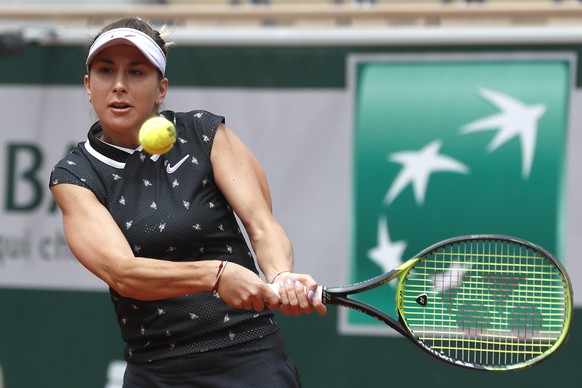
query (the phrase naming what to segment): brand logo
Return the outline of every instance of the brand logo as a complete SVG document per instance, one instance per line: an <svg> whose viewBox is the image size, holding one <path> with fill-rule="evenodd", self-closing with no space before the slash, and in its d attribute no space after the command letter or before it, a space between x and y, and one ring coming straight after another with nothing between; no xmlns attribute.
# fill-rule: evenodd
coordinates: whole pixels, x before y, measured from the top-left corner
<svg viewBox="0 0 582 388"><path fill-rule="evenodd" d="M178 162L173 166L170 164L167 165L166 168L167 173L170 174L174 173L188 158L191 155L186 155Z"/></svg>
<svg viewBox="0 0 582 388"><path fill-rule="evenodd" d="M428 302L428 297L426 293L422 293L424 294L421 294L415 299L418 304L424 307L427 306Z"/></svg>

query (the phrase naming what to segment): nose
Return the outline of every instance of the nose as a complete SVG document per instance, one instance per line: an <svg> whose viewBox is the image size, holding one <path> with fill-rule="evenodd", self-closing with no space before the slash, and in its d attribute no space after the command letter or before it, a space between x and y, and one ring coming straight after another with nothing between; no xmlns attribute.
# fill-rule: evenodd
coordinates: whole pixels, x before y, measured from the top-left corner
<svg viewBox="0 0 582 388"><path fill-rule="evenodd" d="M115 80L113 87L113 93L126 93L127 91L127 84L126 79L124 74L120 73L119 73Z"/></svg>

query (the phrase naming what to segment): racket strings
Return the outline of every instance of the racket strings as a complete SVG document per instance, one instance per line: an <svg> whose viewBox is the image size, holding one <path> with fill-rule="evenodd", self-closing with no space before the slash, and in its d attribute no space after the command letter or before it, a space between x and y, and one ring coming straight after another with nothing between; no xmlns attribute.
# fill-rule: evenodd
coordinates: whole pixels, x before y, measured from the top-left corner
<svg viewBox="0 0 582 388"><path fill-rule="evenodd" d="M414 335L432 349L448 357L468 363L497 367L529 362L549 351L562 337L567 316L567 289L562 273L552 262L535 250L517 243L502 241L469 241L443 247L423 258L408 274L403 287L403 301L401 314ZM419 294L426 294L428 302L423 306L416 302Z"/></svg>

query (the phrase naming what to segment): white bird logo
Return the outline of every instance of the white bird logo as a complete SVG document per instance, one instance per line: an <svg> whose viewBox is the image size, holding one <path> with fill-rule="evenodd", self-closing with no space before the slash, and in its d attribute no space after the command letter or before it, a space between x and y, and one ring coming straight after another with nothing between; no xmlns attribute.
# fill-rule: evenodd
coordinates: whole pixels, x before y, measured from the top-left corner
<svg viewBox="0 0 582 388"><path fill-rule="evenodd" d="M488 151L492 152L513 138L519 136L521 142L522 156L522 176L525 180L529 177L532 167L537 137L538 121L546 111L546 104L537 104L529 106L514 98L509 96L489 89L481 88L479 94L500 109L500 113L479 119L463 126L460 130L463 134L489 130L498 130L496 135L488 146Z"/></svg>
<svg viewBox="0 0 582 388"><path fill-rule="evenodd" d="M462 163L450 157L439 153L442 143L440 140L435 140L418 151L403 151L390 154L389 160L404 165L391 186L385 198L386 203L391 203L407 185L412 184L414 192L417 205L423 204L430 176L435 172L453 172L466 174L469 169Z"/></svg>
<svg viewBox="0 0 582 388"><path fill-rule="evenodd" d="M383 272L387 272L392 269L401 264L403 255L407 245L405 241L400 241L392 242L390 236L386 217L380 217L378 221L377 238L376 247L369 249L368 256L372 261L381 267Z"/></svg>

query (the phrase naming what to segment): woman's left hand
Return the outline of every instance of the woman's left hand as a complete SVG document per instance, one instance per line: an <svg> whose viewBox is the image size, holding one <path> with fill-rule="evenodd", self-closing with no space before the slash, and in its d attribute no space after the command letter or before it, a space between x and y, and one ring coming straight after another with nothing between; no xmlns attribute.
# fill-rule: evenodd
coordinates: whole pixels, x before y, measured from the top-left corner
<svg viewBox="0 0 582 388"><path fill-rule="evenodd" d="M310 275L287 272L277 277L275 283L278 287L279 299L279 305L275 306L268 306L272 309L274 308L278 309L286 315L300 315L304 313L309 314L314 310L321 315L325 314L327 310L325 305L321 299L321 295L317 295L317 289L318 285Z"/></svg>

